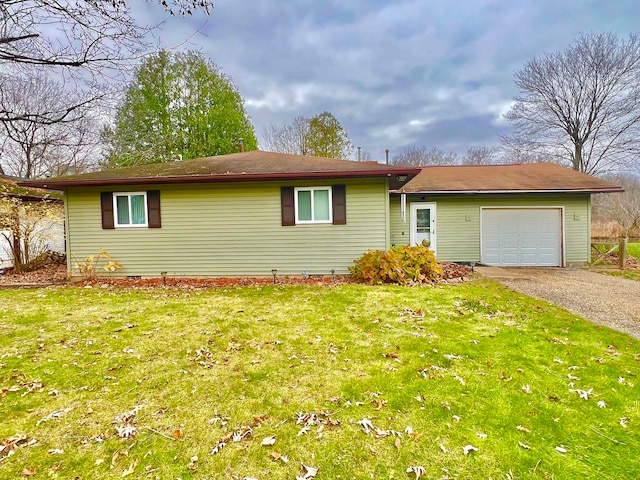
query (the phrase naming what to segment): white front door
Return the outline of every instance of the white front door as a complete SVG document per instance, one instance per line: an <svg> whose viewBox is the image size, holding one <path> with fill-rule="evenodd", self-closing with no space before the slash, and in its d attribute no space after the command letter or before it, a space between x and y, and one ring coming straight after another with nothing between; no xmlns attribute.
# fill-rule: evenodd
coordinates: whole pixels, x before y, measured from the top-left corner
<svg viewBox="0 0 640 480"><path fill-rule="evenodd" d="M411 245L418 245L425 241L429 242L430 249L436 253L436 203L410 203L410 241Z"/></svg>

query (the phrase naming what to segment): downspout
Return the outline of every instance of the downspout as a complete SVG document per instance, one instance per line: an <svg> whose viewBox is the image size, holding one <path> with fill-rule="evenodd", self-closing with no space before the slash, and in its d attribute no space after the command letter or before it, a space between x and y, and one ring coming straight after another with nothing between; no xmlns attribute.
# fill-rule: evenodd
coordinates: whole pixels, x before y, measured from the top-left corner
<svg viewBox="0 0 640 480"><path fill-rule="evenodd" d="M71 251L69 229L68 199L68 188L65 188L63 192L64 219L64 229L63 233L65 238L65 246L66 254L67 270L69 278L71 278L72 266Z"/></svg>

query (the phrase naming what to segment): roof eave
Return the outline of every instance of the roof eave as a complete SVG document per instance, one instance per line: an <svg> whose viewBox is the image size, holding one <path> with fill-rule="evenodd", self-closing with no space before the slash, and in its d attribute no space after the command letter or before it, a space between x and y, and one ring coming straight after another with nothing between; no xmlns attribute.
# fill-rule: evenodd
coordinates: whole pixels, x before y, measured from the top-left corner
<svg viewBox="0 0 640 480"><path fill-rule="evenodd" d="M525 194L540 193L616 193L621 193L625 190L617 186L615 187L589 188L561 189L488 189L484 190L480 189L456 190L417 190L400 189L392 190L391 193L398 194L404 193L409 194L449 195L456 194L508 194L521 193Z"/></svg>
<svg viewBox="0 0 640 480"><path fill-rule="evenodd" d="M408 181L421 171L417 168L391 168L383 170L335 171L300 172L286 172L262 174L220 174L160 176L144 177L97 178L87 179L50 179L20 182L20 186L50 189L57 189L75 186L100 186L123 185L206 183L240 182L249 181L277 181L319 179L352 178L365 178L388 177L406 175Z"/></svg>

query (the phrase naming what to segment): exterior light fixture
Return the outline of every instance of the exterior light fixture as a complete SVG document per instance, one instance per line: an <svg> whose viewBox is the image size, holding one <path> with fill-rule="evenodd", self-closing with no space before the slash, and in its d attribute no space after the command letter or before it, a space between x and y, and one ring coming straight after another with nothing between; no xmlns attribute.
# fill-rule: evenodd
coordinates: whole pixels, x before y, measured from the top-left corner
<svg viewBox="0 0 640 480"><path fill-rule="evenodd" d="M162 278L163 282L163 285L166 285L166 277L167 273L168 272L164 271L162 272L161 273Z"/></svg>
<svg viewBox="0 0 640 480"><path fill-rule="evenodd" d="M405 182L407 179L408 178L407 175L397 175L396 178L397 181L401 182Z"/></svg>
<svg viewBox="0 0 640 480"><path fill-rule="evenodd" d="M275 285L276 283L277 269L275 269L275 268L271 270L271 272L273 276L273 284Z"/></svg>

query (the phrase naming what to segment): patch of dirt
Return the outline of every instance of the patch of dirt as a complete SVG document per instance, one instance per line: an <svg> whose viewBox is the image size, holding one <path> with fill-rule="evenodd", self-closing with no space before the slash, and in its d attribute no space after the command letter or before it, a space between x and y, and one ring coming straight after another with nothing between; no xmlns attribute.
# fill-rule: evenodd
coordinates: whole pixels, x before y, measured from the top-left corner
<svg viewBox="0 0 640 480"><path fill-rule="evenodd" d="M12 270L7 270L4 274L0 275L0 285L45 285L63 283L67 283L67 270L65 265L49 265L30 272L23 272L19 273Z"/></svg>
<svg viewBox="0 0 640 480"><path fill-rule="evenodd" d="M236 286L259 286L274 285L274 277L223 277L201 278L186 277L146 278L105 278L75 283L76 286L106 288L112 286L127 288L151 288L164 287L202 289ZM67 282L67 271L64 265L50 265L31 272L17 273L10 271L0 276L0 285L43 285L58 284ZM349 275L319 276L312 275L308 278L281 276L276 277L276 285L332 285L350 283L356 283ZM442 263L443 277L439 283L454 283L467 280L470 276L470 270L467 266L449 263Z"/></svg>

